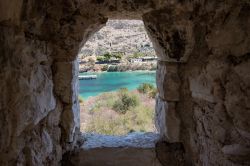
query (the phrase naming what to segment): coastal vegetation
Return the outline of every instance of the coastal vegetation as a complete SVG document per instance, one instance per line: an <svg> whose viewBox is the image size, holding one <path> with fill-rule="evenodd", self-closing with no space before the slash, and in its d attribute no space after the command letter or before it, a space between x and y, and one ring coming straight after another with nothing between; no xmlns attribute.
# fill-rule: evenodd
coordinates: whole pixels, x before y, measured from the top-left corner
<svg viewBox="0 0 250 166"><path fill-rule="evenodd" d="M152 84L148 83L144 83L140 85L139 86L137 89L140 93L147 94L149 97L154 98L156 96L157 92L157 90Z"/></svg>
<svg viewBox="0 0 250 166"><path fill-rule="evenodd" d="M105 71L109 72L118 71L126 71L145 70L156 70L156 66L157 66L155 57L153 56L149 56L145 53L141 52L135 52L131 54L127 55L121 52L107 52L103 54L98 56L96 56L86 57L85 59L81 59L79 60L80 64L80 72L94 72Z"/></svg>
<svg viewBox="0 0 250 166"><path fill-rule="evenodd" d="M149 84L144 84L137 88L140 89L144 89L141 91L138 90L130 91L126 88L122 88L117 91L113 92L102 93L100 96L92 97L84 102L81 108L81 114L83 122L81 128L83 132L90 132L109 135L124 135L128 133L136 131L147 132L155 132L154 119L154 99L147 94L153 90L154 86Z"/></svg>
<svg viewBox="0 0 250 166"><path fill-rule="evenodd" d="M78 97L79 103L82 104L84 103L84 101L83 97L79 96Z"/></svg>
<svg viewBox="0 0 250 166"><path fill-rule="evenodd" d="M139 103L138 95L133 94L129 94L128 90L125 88L123 88L118 91L118 93L117 98L113 105L113 107L112 107L116 112L124 114L129 110L137 106Z"/></svg>
<svg viewBox="0 0 250 166"><path fill-rule="evenodd" d="M108 64L101 64L87 65L89 64L82 65L84 66L80 68L80 72L98 72L102 71L113 72L117 71L118 72L130 71L145 70L149 70L151 71L156 70L157 66L158 65L154 62L138 63L132 63L126 62L126 63Z"/></svg>
<svg viewBox="0 0 250 166"><path fill-rule="evenodd" d="M136 58L140 58L148 56L147 55L147 54L140 52L134 52L133 54L129 55L127 59L130 60L128 59Z"/></svg>
<svg viewBox="0 0 250 166"><path fill-rule="evenodd" d="M102 55L96 57L98 58L96 58L98 62L106 62L107 63L112 61L113 60L121 60L122 58L122 53L118 52L114 53L108 53L108 52Z"/></svg>

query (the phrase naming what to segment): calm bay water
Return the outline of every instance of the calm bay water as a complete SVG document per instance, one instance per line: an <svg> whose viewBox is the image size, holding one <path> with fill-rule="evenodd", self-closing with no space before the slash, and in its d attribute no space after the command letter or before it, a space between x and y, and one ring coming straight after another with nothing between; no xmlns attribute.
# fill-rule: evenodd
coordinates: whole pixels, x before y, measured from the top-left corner
<svg viewBox="0 0 250 166"><path fill-rule="evenodd" d="M80 75L97 75L97 79L87 80L79 80L80 94L80 96L86 99L91 96L96 96L104 92L116 91L117 90L121 88L128 88L129 90L133 90L137 88L140 84L145 83L150 83L154 85L155 87L155 78L156 74L155 71L135 71L131 72L113 72L93 73L80 73Z"/></svg>

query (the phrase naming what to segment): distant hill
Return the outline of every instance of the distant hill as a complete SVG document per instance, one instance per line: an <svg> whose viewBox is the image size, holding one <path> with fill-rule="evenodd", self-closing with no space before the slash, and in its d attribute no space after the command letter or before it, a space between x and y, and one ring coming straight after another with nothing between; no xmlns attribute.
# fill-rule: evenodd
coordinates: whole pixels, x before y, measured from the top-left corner
<svg viewBox="0 0 250 166"><path fill-rule="evenodd" d="M147 35L146 31L145 31L143 22L138 20L109 20L106 25L106 26L96 33L89 39L80 52L79 57L83 58L87 56L99 56L104 54L108 52L111 53L120 52L127 56L132 55L139 52L150 56L154 56L155 52L151 42Z"/></svg>

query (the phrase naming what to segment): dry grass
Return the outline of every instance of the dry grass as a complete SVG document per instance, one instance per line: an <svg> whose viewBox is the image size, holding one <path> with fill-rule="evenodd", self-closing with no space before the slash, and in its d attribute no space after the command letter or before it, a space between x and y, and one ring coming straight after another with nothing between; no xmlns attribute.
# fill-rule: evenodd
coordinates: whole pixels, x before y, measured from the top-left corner
<svg viewBox="0 0 250 166"><path fill-rule="evenodd" d="M82 132L92 132L101 134L114 135L124 135L130 132L136 131L149 132L155 132L154 119L154 111L155 99L151 98L144 94L141 94L137 91L130 91L126 92L129 97L134 96L139 99L137 105L130 108L124 113L120 113L114 110L113 107L123 92L119 91L116 92L104 93L98 96L87 99L81 107L81 128Z"/></svg>

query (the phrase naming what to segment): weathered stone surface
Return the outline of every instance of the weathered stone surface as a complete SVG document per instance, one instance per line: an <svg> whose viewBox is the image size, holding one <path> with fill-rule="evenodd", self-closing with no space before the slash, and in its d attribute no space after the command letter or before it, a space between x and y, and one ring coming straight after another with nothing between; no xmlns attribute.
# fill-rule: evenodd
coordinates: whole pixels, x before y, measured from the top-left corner
<svg viewBox="0 0 250 166"><path fill-rule="evenodd" d="M14 24L18 25L20 22L20 18L19 18L21 14L22 8L22 3L24 2L17 0L12 0L8 1L0 1L0 20L1 22L4 21L9 24Z"/></svg>
<svg viewBox="0 0 250 166"><path fill-rule="evenodd" d="M159 61L156 73L156 81L159 94L159 96L163 99L167 101L178 101L179 99L179 95L180 81L178 73L178 64L168 63L163 62Z"/></svg>
<svg viewBox="0 0 250 166"><path fill-rule="evenodd" d="M153 148L159 139L159 134L155 133L150 133L152 132L147 133L141 132L134 132L132 133L127 134L129 135L122 136L118 136L104 135L87 133L82 135L85 141L85 142L82 146L85 150L102 147L127 147L146 148Z"/></svg>
<svg viewBox="0 0 250 166"><path fill-rule="evenodd" d="M156 98L156 113L155 117L156 119L155 121L157 130L158 130L161 136L161 139L170 142L179 142L180 126L180 120L176 112L176 103L174 102L169 102L162 100L158 95Z"/></svg>
<svg viewBox="0 0 250 166"><path fill-rule="evenodd" d="M237 155L235 156L239 155L241 156L248 155L249 155L250 151L250 148L245 146L243 146L239 144L235 144L231 145L225 145L222 149L223 153L227 155Z"/></svg>
<svg viewBox="0 0 250 166"><path fill-rule="evenodd" d="M0 165L15 165L18 163L26 165L27 161L24 157L25 149L30 149L29 157L39 156L42 155L38 162L44 162L46 157L50 156L51 149L58 145L59 140L52 140L51 137L52 133L42 126L45 122L40 122L47 118L50 113L54 111L56 106L56 101L53 92L53 86L51 64L50 50L48 49L46 54L44 47L46 42L34 42L27 39L18 31L9 27L4 28L1 24L0 42L1 44L0 52L1 56L0 61L1 66L0 75L0 89L2 97L0 99L0 124L1 128L0 135ZM46 148L41 148L45 141L49 142L50 147ZM52 156L51 162L56 155ZM58 127L56 123L53 123L54 125ZM35 155L32 151L36 151ZM54 144L50 142L55 141Z"/></svg>
<svg viewBox="0 0 250 166"><path fill-rule="evenodd" d="M206 75L201 74L201 75L195 78L190 78L189 85L190 83L190 91L192 92L192 96L193 98L202 99L207 101L213 103L215 99L214 99L212 83L204 76Z"/></svg>
<svg viewBox="0 0 250 166"><path fill-rule="evenodd" d="M74 140L75 132L79 130L80 121L78 95L79 88L78 81L78 64L76 60L72 62L56 62L54 65L54 82L56 86L55 88L55 92L60 99L64 104L64 107L62 111L61 122L61 124L63 128L63 138L67 143L71 143L75 141Z"/></svg>
<svg viewBox="0 0 250 166"><path fill-rule="evenodd" d="M148 32L149 36L151 39L156 50L159 60L163 61L174 62L186 62L188 58L191 54L194 48L194 37L193 32L194 32L193 28L194 24L191 20L186 18L191 14L184 10L179 10L176 8L172 8L172 11L169 7L158 11L157 10L147 14L143 15L143 19L145 24L145 27Z"/></svg>
<svg viewBox="0 0 250 166"><path fill-rule="evenodd" d="M234 10L231 10L230 7L225 7L225 12L230 13L230 17L226 18L225 22L220 25L215 27L211 33L206 36L206 40L209 47L212 48L213 53L219 55L227 54L229 55L240 56L249 53L249 49L250 39L245 37L246 33L250 27L250 20L248 15L247 17L249 10L249 4L244 4L243 2L243 6L238 8Z"/></svg>
<svg viewBox="0 0 250 166"><path fill-rule="evenodd" d="M57 86L55 88L55 92L60 98L64 103L71 104L74 102L74 99L77 88L76 89L74 85L76 74L75 70L77 69L77 65L76 68L74 65L76 64L73 62L55 62L54 66L53 64L54 70L54 74L55 72L54 78L54 82ZM74 80L73 82L71 81Z"/></svg>
<svg viewBox="0 0 250 166"><path fill-rule="evenodd" d="M155 148L155 144L159 138L158 134L152 133L132 133L126 136L111 136L88 134L84 136L86 140L81 148L70 157L67 159L71 160L66 164L64 165L71 164L77 166L108 166L125 166L129 165L138 166L161 166L156 156Z"/></svg>
<svg viewBox="0 0 250 166"><path fill-rule="evenodd" d="M180 78L183 82L180 91L180 100L177 105L177 111L180 116L182 125L181 132L181 139L187 153L191 154L193 162L197 165L249 165L249 153L248 149L249 145L249 101L249 87L250 83L249 78L249 63L249 47L247 48L245 44L249 42L249 38L241 33L249 34L249 30L244 29L249 26L249 11L245 10L249 8L249 4L244 3L244 5L234 10L230 6L235 6L240 5L236 2L231 1L228 5L216 8L216 15L211 14L207 14L205 18L214 18L213 26L209 24L210 20L203 20L203 22L195 25L195 40L196 50L189 58L187 64L183 65L179 68ZM203 5L204 13L208 10L214 10L210 7ZM223 8L227 15L219 10Z"/></svg>
<svg viewBox="0 0 250 166"><path fill-rule="evenodd" d="M161 141L156 144L156 150L157 156L160 162L163 166L183 166L185 165L184 154L185 154L183 145L180 143L170 143Z"/></svg>
<svg viewBox="0 0 250 166"><path fill-rule="evenodd" d="M249 103L250 99L250 89L249 91L250 83L250 74L248 69L248 72L245 68L245 67L250 65L250 60L247 61L242 63L234 67L227 75L226 81L227 80L228 81L225 86L225 104L227 112L232 119L234 124L237 129L250 133L250 127L249 129L250 123L248 118L250 115L250 110L249 112L250 105Z"/></svg>

